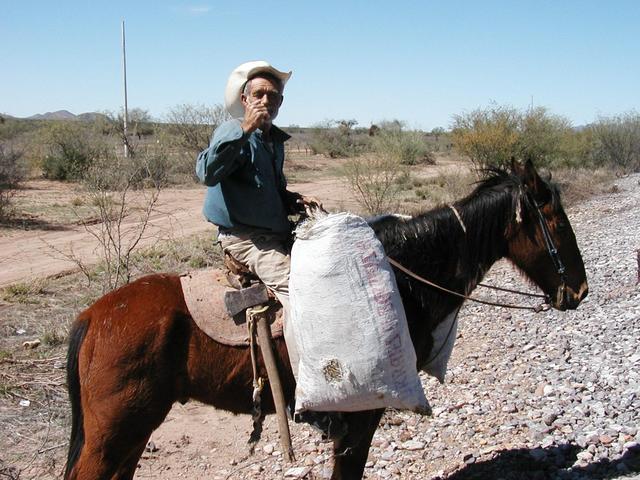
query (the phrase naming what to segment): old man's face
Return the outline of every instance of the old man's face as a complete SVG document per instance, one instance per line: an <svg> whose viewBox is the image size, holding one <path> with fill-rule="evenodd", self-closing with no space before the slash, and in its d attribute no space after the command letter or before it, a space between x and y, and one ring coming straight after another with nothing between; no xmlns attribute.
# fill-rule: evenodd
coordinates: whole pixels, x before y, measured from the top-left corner
<svg viewBox="0 0 640 480"><path fill-rule="evenodd" d="M282 105L283 97L280 88L276 81L268 78L258 77L251 79L248 87L242 95L241 99L246 111L249 105L260 108L261 107L265 109L267 114L264 120L265 123L271 124L278 114L281 103Z"/></svg>

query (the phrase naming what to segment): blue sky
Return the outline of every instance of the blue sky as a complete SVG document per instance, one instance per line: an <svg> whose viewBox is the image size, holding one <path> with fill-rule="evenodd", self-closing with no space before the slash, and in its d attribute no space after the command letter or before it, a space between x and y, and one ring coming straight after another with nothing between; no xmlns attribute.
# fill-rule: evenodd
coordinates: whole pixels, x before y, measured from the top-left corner
<svg viewBox="0 0 640 480"><path fill-rule="evenodd" d="M401 119L414 128L448 127L454 115L496 102L524 109L532 103L569 118L576 125L588 123L600 115L610 115L640 108L640 1L539 0L535 1L292 1L215 0L198 2L164 1L64 1L0 0L0 111L21 117L65 108L76 114L89 111L118 110L122 103L120 21L126 20L129 106L147 109L155 118L162 118L172 106L182 103L221 103L227 76L235 66L249 60L264 59L283 70L293 70L278 123L307 126L329 119L356 119L363 127L384 119Z"/></svg>

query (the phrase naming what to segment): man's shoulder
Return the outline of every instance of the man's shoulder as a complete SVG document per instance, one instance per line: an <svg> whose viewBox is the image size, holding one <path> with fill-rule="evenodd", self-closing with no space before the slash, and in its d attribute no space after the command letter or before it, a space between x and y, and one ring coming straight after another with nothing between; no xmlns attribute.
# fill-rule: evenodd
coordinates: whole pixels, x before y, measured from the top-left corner
<svg viewBox="0 0 640 480"><path fill-rule="evenodd" d="M271 129L271 134L272 138L277 141L284 142L290 139L291 135L288 134L278 127L272 124Z"/></svg>
<svg viewBox="0 0 640 480"><path fill-rule="evenodd" d="M230 119L223 122L216 127L215 131L218 132L237 131L239 128L241 131L241 123L239 119Z"/></svg>
<svg viewBox="0 0 640 480"><path fill-rule="evenodd" d="M237 119L231 119L222 123L215 128L213 135L213 142L216 143L231 141L240 139L244 134L240 121Z"/></svg>

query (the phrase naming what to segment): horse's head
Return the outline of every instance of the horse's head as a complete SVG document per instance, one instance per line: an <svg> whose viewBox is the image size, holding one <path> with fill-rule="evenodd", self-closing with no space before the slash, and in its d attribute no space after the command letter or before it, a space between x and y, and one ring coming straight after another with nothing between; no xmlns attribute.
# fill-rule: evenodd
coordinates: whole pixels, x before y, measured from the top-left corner
<svg viewBox="0 0 640 480"><path fill-rule="evenodd" d="M551 305L558 310L575 309L588 293L588 286L582 258L572 228L561 204L557 189L539 176L532 163L529 159L524 165L512 161L512 174L520 180L520 191L515 197L515 216L507 232L508 256L530 279L540 287L549 298Z"/></svg>

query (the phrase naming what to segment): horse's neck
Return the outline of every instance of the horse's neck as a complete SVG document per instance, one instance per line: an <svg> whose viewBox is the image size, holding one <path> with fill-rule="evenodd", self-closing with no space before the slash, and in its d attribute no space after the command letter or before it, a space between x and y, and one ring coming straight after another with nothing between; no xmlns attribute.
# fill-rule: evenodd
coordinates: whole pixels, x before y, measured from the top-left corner
<svg viewBox="0 0 640 480"><path fill-rule="evenodd" d="M456 207L461 221L465 226L462 247L459 251L459 262L465 267L467 286L466 293L470 293L477 285L495 262L507 255L507 243L505 235L509 223L514 218L513 209L513 199L510 192L506 191L499 194L494 194L489 199L485 196L469 199L466 203Z"/></svg>
<svg viewBox="0 0 640 480"><path fill-rule="evenodd" d="M511 209L511 195L504 194L487 202L485 198L472 199L454 208L447 207L422 217L418 217L408 222L410 227L404 230L390 254L414 272L447 288L467 294L475 288L489 268L506 253L506 243L504 235Z"/></svg>

